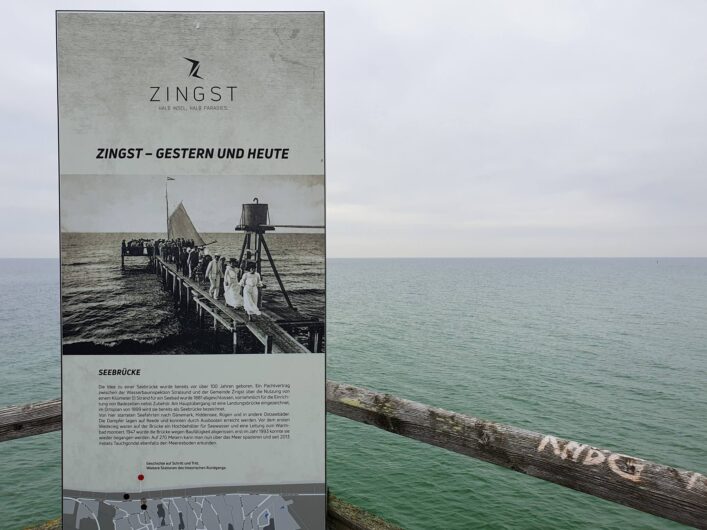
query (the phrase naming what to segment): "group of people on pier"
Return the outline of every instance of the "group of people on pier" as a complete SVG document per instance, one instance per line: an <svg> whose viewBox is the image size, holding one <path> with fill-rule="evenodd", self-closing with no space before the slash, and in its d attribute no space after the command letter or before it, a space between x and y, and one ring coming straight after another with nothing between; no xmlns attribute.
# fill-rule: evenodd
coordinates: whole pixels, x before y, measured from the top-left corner
<svg viewBox="0 0 707 530"><path fill-rule="evenodd" d="M194 240L178 238L176 239L159 239L154 241L155 251L156 255L160 255L166 260L177 264L181 271L181 267L187 248L195 248Z"/></svg>
<svg viewBox="0 0 707 530"><path fill-rule="evenodd" d="M123 256L154 256L154 242L150 239L140 238L127 241L122 239L121 250Z"/></svg>
<svg viewBox="0 0 707 530"><path fill-rule="evenodd" d="M227 305L236 308L243 308L252 320L253 315L260 315L259 298L259 289L265 287L253 261L240 262L235 258L227 258L218 254L212 255L206 246L195 246L193 240L180 239L170 240L159 239L154 242L154 253L168 262L174 263L177 270L198 283L209 283L208 294L216 300L223 297Z"/></svg>

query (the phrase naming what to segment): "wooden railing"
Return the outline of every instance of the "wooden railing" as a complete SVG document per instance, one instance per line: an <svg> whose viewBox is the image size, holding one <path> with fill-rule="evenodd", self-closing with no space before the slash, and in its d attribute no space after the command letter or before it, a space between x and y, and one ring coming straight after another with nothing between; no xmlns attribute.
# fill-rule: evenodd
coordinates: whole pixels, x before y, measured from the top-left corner
<svg viewBox="0 0 707 530"><path fill-rule="evenodd" d="M60 430L62 429L61 402L60 398L52 400L5 408L0 410L0 442Z"/></svg>
<svg viewBox="0 0 707 530"><path fill-rule="evenodd" d="M0 409L0 442L61 430L62 422L61 399L45 401ZM403 530L376 516L331 495L327 497L327 529L332 530ZM35 530L61 530L61 519L55 519L40 526Z"/></svg>
<svg viewBox="0 0 707 530"><path fill-rule="evenodd" d="M668 519L700 528L707 528L707 477L696 472L682 470L584 444L456 413L359 387L327 381L327 412L377 427L390 432L463 454ZM59 399L0 410L0 441L61 429L61 405ZM354 522L348 528L384 528Z"/></svg>

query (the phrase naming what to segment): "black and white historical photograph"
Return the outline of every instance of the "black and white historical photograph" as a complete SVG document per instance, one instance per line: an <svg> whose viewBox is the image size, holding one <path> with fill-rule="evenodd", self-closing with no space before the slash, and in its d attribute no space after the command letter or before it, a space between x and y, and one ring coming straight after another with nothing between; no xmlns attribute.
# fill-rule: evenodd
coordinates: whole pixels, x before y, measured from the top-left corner
<svg viewBox="0 0 707 530"><path fill-rule="evenodd" d="M325 351L325 267L324 180L323 175L281 176L149 176L63 175L61 186L61 278L63 354L319 353Z"/></svg>

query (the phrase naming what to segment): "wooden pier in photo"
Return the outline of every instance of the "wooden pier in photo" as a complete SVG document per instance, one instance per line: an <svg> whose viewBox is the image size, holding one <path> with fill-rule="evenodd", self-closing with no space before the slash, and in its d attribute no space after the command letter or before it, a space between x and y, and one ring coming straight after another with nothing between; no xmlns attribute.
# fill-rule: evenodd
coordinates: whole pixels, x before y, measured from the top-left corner
<svg viewBox="0 0 707 530"><path fill-rule="evenodd" d="M269 265L285 302L286 306L263 307L262 287L258 291L257 306L261 314L250 319L243 308L234 309L223 301L215 299L199 282L189 277L174 261L181 259L186 246L202 249L215 242L206 243L197 230L182 202L169 214L168 183L175 178L167 176L165 180L165 194L167 223L166 240L137 239L121 242L121 269L125 269L125 257L148 258L149 267L161 280L165 289L172 293L180 310L195 316L200 328L208 324L216 331L221 327L232 335L232 353L253 353L243 348L249 334L261 344L263 353L323 353L325 346L325 322L317 318L308 318L301 314L294 305L279 273L264 235L279 228L316 229L323 230L325 226L313 225L272 225L270 221L268 204L259 202L257 197L250 203L243 204L240 219L234 231L243 233L242 244L238 260L239 277L250 269L261 275L263 263ZM163 252L165 242L168 246L169 252ZM305 337L304 344L296 339Z"/></svg>
<svg viewBox="0 0 707 530"><path fill-rule="evenodd" d="M568 488L697 528L707 528L707 477L701 473L683 470L585 444L457 413L356 386L327 381L326 396L327 412L399 435L488 462ZM0 409L0 442L61 430L61 400L54 400ZM334 502L329 498L327 528L334 530L392 530L397 528L352 506Z"/></svg>
<svg viewBox="0 0 707 530"><path fill-rule="evenodd" d="M181 310L194 313L200 326L211 325L215 331L220 327L231 333L233 340L233 353L241 353L240 338L245 331L255 337L262 345L264 353L322 353L324 337L324 321L312 318L306 318L293 308L285 307L275 309L261 308L262 314L250 321L244 310L231 308L222 300L216 300L210 296L205 288L176 269L175 264L166 261L160 256L153 256L151 262L155 273L162 281L164 287L172 293ZM299 330L307 333L307 346L300 343L292 334Z"/></svg>

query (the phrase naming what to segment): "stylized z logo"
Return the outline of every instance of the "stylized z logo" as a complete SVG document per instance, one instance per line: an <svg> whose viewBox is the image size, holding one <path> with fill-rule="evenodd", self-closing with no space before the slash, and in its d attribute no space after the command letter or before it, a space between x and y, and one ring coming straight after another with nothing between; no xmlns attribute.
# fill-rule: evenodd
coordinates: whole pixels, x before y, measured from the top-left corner
<svg viewBox="0 0 707 530"><path fill-rule="evenodd" d="M188 61L192 64L190 72L189 71L188 77L193 77L201 79L204 79L199 75L198 71L199 73L200 62L196 60L191 59L184 57L184 59Z"/></svg>

